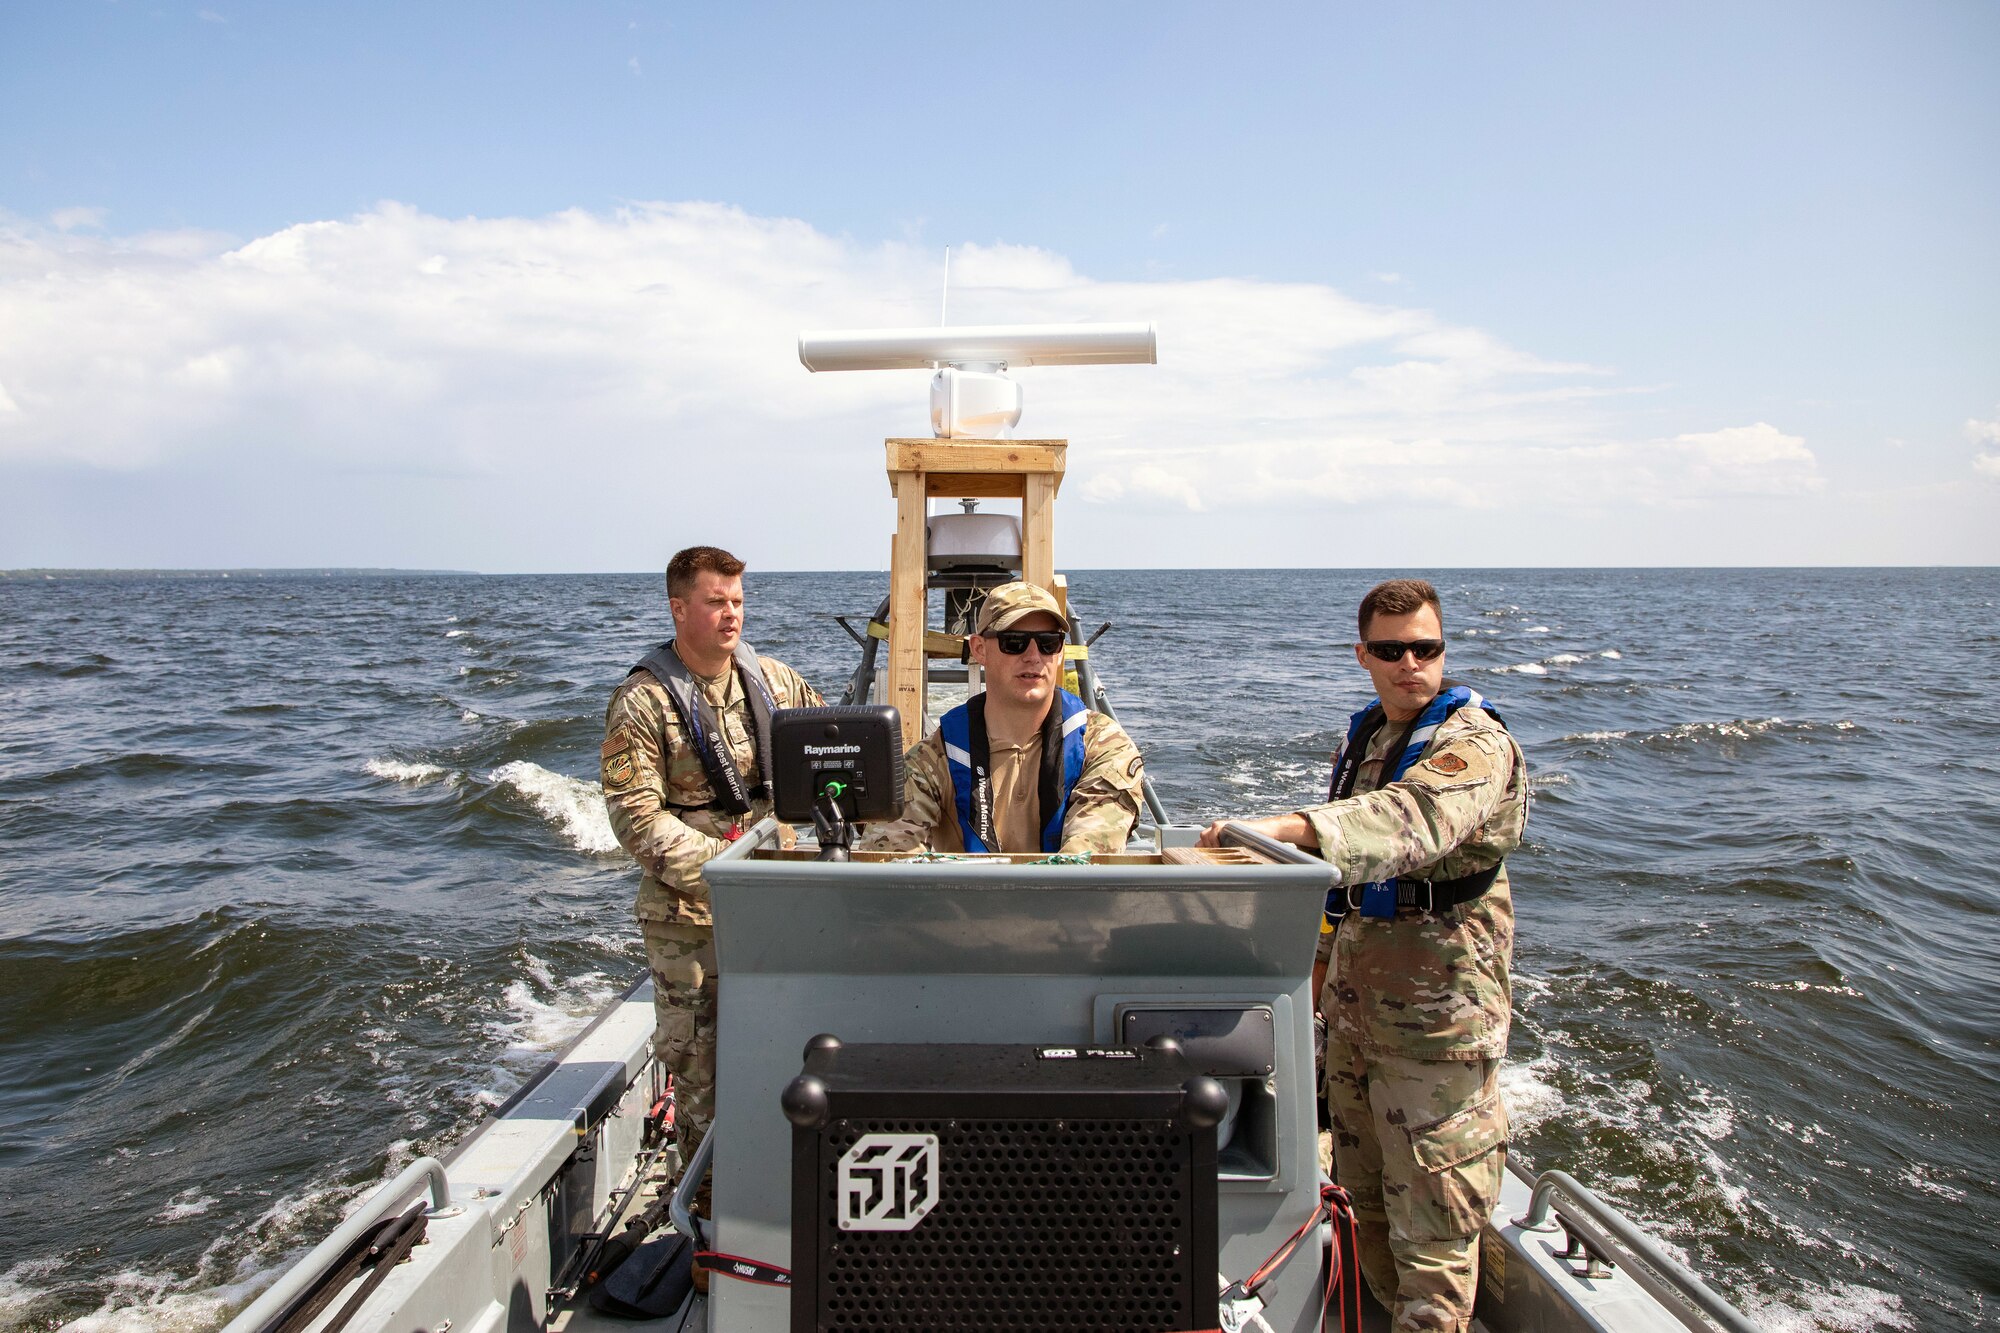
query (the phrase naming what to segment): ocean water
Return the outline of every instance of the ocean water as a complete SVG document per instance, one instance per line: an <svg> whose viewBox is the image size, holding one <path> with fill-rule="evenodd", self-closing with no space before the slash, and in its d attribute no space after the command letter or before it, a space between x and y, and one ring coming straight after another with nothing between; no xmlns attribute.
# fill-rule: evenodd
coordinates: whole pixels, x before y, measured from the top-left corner
<svg viewBox="0 0 2000 1333"><path fill-rule="evenodd" d="M658 575L632 576L0 580L0 1329L210 1330L402 1162L449 1146L640 969L628 866L614 845L594 781L603 702L628 665L667 631ZM1567 1168L1633 1212L1770 1330L1959 1329L1990 1324L1999 1297L2000 709L2000 570L1440 571L1453 673L1495 698L1530 757L1536 800L1527 844L1512 862L1520 929L1510 1088L1522 1160ZM1110 691L1177 820L1270 812L1313 798L1365 681L1344 646L1372 571L1121 571L1072 575L1079 617L1115 624L1095 650ZM828 613L869 613L881 575L751 574L750 638L837 694L855 653Z"/></svg>

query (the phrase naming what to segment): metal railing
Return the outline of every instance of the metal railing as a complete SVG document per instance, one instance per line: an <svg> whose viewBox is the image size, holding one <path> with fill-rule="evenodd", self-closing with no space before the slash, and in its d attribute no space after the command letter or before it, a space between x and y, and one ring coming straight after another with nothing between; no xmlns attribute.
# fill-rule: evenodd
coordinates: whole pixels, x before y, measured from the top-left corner
<svg viewBox="0 0 2000 1333"><path fill-rule="evenodd" d="M1294 845L1277 840L1243 823L1232 821L1224 824L1221 834L1222 842L1258 851L1268 859L1281 863L1317 865L1325 864L1320 858Z"/></svg>
<svg viewBox="0 0 2000 1333"><path fill-rule="evenodd" d="M418 1182L428 1180L433 1216L444 1214L450 1209L450 1185L442 1162L428 1156L416 1159L303 1258L294 1264L227 1326L223 1333L259 1333L282 1315L363 1237L405 1202Z"/></svg>
<svg viewBox="0 0 2000 1333"><path fill-rule="evenodd" d="M699 1192L701 1184L708 1174L713 1155L717 1126L712 1124L686 1165L670 1199L669 1216L675 1230L691 1239L698 1248L707 1248L708 1239L691 1215L692 1206Z"/></svg>
<svg viewBox="0 0 2000 1333"><path fill-rule="evenodd" d="M1535 1181L1528 1213L1514 1221L1525 1230L1552 1230L1549 1215L1554 1209L1571 1232L1599 1250L1614 1252L1626 1260L1625 1269L1632 1279L1690 1328L1719 1327L1729 1333L1763 1333L1759 1326L1710 1288L1627 1217L1561 1170L1542 1172ZM1557 1209L1554 1201L1559 1194L1568 1206ZM1689 1315L1708 1321L1704 1324L1689 1323Z"/></svg>

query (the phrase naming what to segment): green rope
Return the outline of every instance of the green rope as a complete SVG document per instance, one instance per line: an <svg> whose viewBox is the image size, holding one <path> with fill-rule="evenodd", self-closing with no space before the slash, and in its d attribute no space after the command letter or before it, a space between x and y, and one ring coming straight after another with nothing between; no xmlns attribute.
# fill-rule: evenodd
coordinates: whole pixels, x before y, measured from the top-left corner
<svg viewBox="0 0 2000 1333"><path fill-rule="evenodd" d="M909 856L906 860L913 863L990 862L988 857L969 854L952 854L929 851L922 851ZM1031 862L1020 863L1029 866L1070 866L1091 864L1092 857L1091 853L1056 853Z"/></svg>

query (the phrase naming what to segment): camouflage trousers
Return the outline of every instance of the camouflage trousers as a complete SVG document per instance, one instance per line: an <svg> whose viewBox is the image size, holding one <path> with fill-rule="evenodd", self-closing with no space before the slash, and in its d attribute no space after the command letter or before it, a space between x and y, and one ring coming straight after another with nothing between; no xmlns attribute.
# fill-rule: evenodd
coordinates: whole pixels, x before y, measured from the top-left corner
<svg viewBox="0 0 2000 1333"><path fill-rule="evenodd" d="M716 1078L717 979L712 927L641 919L641 926L655 989L655 1054L673 1077L676 1095L676 1136L682 1162L689 1162L713 1122Z"/></svg>
<svg viewBox="0 0 2000 1333"><path fill-rule="evenodd" d="M1508 1128L1505 1107L1497 1086L1498 1059L1439 1061L1366 1053L1334 1034L1327 1046L1327 1092L1333 1131L1335 1180L1352 1195L1357 1214L1363 1272L1372 1293L1391 1314L1395 1333L1466 1333L1477 1293L1479 1231L1499 1198Z"/></svg>

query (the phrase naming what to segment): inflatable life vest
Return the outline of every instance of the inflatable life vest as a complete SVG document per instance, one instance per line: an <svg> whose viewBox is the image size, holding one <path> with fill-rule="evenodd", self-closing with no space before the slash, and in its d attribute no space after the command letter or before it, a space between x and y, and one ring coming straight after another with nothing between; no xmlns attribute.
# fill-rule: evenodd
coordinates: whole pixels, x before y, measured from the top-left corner
<svg viewBox="0 0 2000 1333"><path fill-rule="evenodd" d="M939 725L953 788L962 839L966 852L999 851L992 805L989 750L984 716L986 697L983 693L944 714ZM1084 768L1084 733L1090 710L1078 696L1060 688L1056 693L1059 706L1050 708L1043 724L1038 806L1044 817L1040 850L1052 854L1060 850L1069 797Z"/></svg>
<svg viewBox="0 0 2000 1333"><path fill-rule="evenodd" d="M1336 886L1327 893L1322 933L1331 932L1355 901L1364 916L1392 918L1399 907L1422 906L1431 911L1443 910L1484 893L1499 875L1500 862L1492 867L1454 880L1421 880L1406 876L1358 886ZM1501 715L1478 691L1460 682L1446 680L1440 693L1405 727L1399 751L1378 789L1402 778L1416 763L1442 723L1462 707L1478 706L1505 729ZM1379 699L1352 715L1346 738L1337 752L1327 798L1329 803L1352 796L1360 764L1376 732L1388 721Z"/></svg>
<svg viewBox="0 0 2000 1333"><path fill-rule="evenodd" d="M764 799L772 789L771 754L771 715L776 703L753 648L739 640L732 666L743 679L745 696L753 721L752 735L759 783L747 788L728 745L718 715L703 695L697 681L673 649L672 639L656 648L631 669L648 671L662 683L686 734L690 737L714 798L711 805L737 817L749 812L756 799Z"/></svg>

